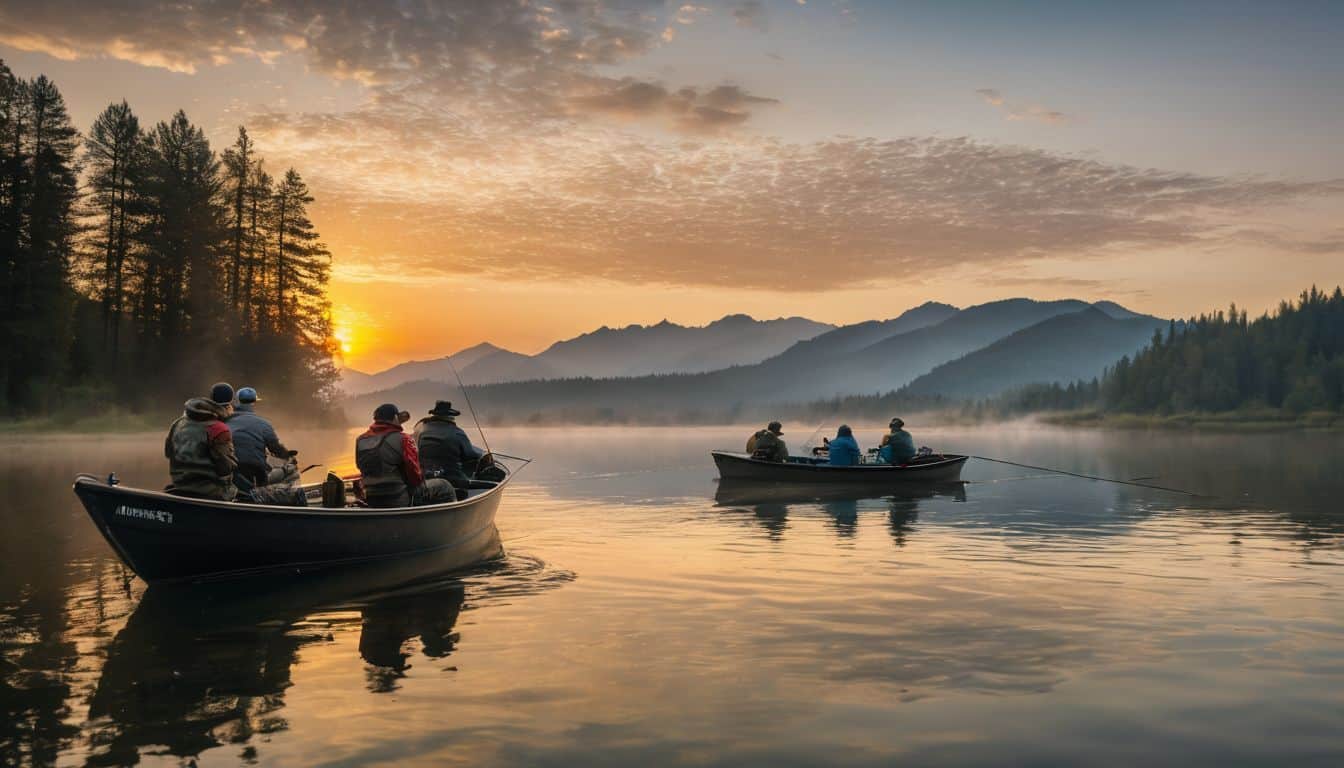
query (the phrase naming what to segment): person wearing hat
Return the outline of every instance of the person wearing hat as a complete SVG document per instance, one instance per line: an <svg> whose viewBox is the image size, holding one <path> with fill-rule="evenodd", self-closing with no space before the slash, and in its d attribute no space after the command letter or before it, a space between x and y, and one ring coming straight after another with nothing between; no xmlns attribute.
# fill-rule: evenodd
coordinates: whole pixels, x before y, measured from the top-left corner
<svg viewBox="0 0 1344 768"><path fill-rule="evenodd" d="M230 501L238 495L233 478L237 463L231 432L225 421L231 413L234 391L231 385L222 382L214 385L208 398L202 397L190 398L184 405L184 413L172 424L165 440L164 453L169 462L171 482L164 490L178 495Z"/></svg>
<svg viewBox="0 0 1344 768"><path fill-rule="evenodd" d="M264 486L272 481L272 469L267 460L267 453L277 458L289 460L296 454L285 447L278 438L276 431L269 421L255 412L255 405L260 399L255 389L251 387L243 387L236 391L237 404L227 422L232 433L238 462L238 474L241 479L240 486ZM283 469L276 472L277 478L283 476Z"/></svg>
<svg viewBox="0 0 1344 768"><path fill-rule="evenodd" d="M752 458L775 462L784 462L790 456L785 442L781 438L782 434L782 424L777 421L771 421L764 430L758 431L749 438L746 447L746 452L751 454Z"/></svg>
<svg viewBox="0 0 1344 768"><path fill-rule="evenodd" d="M465 491L469 486L471 475L475 472L484 452L472 444L466 432L457 425L455 419L461 412L454 408L450 401L438 400L426 416L417 422L414 428L414 435L424 471L428 474L442 477L449 481L454 487Z"/></svg>
<svg viewBox="0 0 1344 768"><path fill-rule="evenodd" d="M907 463L916 456L916 451L911 434L904 430L904 421L898 417L892 419L890 423L890 432L883 437L879 451L879 459L885 463L896 465L902 465Z"/></svg>
<svg viewBox="0 0 1344 768"><path fill-rule="evenodd" d="M415 441L403 429L402 425L410 415L393 404L387 403L377 407L373 414L373 424L356 440L355 457L369 506L379 508L401 507L452 500L454 496L451 485L442 480L425 481Z"/></svg>

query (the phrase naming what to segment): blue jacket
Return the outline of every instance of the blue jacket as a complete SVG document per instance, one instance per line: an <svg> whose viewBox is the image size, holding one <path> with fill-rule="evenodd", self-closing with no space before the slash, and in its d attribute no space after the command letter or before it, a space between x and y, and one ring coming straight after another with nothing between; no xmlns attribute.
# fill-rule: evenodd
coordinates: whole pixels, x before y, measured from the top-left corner
<svg viewBox="0 0 1344 768"><path fill-rule="evenodd" d="M263 467L267 465L266 455L268 451L278 458L286 458L287 450L279 440L275 430L269 421L254 412L252 404L239 404L226 422L232 434L239 465Z"/></svg>
<svg viewBox="0 0 1344 768"><path fill-rule="evenodd" d="M902 429L893 431L888 437L889 441L879 450L879 458L885 463L899 465L907 463L917 455L912 436Z"/></svg>
<svg viewBox="0 0 1344 768"><path fill-rule="evenodd" d="M851 436L838 436L829 440L829 456L830 464L834 466L851 466L859 464L860 449L856 440Z"/></svg>

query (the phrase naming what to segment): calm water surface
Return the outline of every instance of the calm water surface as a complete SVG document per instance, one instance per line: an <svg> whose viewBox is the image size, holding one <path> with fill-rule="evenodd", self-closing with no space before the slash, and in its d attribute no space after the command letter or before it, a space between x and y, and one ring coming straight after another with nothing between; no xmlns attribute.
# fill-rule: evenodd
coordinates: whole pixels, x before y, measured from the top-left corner
<svg viewBox="0 0 1344 768"><path fill-rule="evenodd" d="M5 765L823 765L1344 765L1344 441L1337 435L1204 436L1027 429L916 429L916 440L940 448L1182 487L1213 495L1194 498L971 461L962 487L856 499L720 492L707 448L740 446L750 429L496 429L493 447L538 458L507 491L498 520L508 557L484 569L398 586L415 563L257 587L158 593L125 574L68 489L75 472L116 470L127 484L162 486L161 437L0 438L0 757ZM345 433L294 435L305 459L349 462ZM879 433L857 430L866 445Z"/></svg>

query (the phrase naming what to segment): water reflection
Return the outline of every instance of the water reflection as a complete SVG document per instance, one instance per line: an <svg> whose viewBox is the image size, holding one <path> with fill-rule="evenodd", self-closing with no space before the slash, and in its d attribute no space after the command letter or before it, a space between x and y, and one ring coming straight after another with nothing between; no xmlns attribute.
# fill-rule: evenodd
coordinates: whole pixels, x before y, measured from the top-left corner
<svg viewBox="0 0 1344 768"><path fill-rule="evenodd" d="M253 736L286 730L285 695L303 647L333 643L339 633L357 632L367 689L375 694L397 690L417 654L436 661L452 654L461 638L454 628L470 594L473 608L490 599L490 579L498 578L508 595L538 591L571 580L571 574L549 573L539 561L515 558L466 573L440 573L432 556L277 579L273 577L185 587L149 587L125 625L107 647L107 657L89 703L91 764L132 764L144 750L186 758L226 744L247 744L243 757L255 760L258 748Z"/></svg>
<svg viewBox="0 0 1344 768"><path fill-rule="evenodd" d="M1162 476L1154 482L1218 495L1198 500L973 462L965 486L873 495L718 486L705 447L738 441L738 430L527 430L491 441L526 446L539 459L510 491L499 516L509 560L467 575L322 578L271 582L261 597L243 590L149 591L124 572L69 493L73 472L113 469L135 485L163 484L162 437L27 441L0 466L0 765L312 763L567 765L606 764L1000 764L1007 753L1019 764L1161 763L1180 753L1184 765L1339 763L1344 747L1337 724L1344 678L1344 518L1337 510L1344 483L1338 435L1218 436L969 429L933 434L928 443L1110 477ZM519 554L534 553L583 574L582 584L552 591L573 577ZM330 455L348 455L348 434L331 438Z"/></svg>
<svg viewBox="0 0 1344 768"><path fill-rule="evenodd" d="M880 490L869 487L838 487L822 488L785 484L720 480L714 499L716 507L748 513L771 540L781 540L788 529L790 513L819 511L827 516L832 530L841 541L857 536L862 511L885 510L893 543L898 547L904 546L918 516L921 502L936 499L957 503L967 502L966 485L960 482L944 484L917 484Z"/></svg>

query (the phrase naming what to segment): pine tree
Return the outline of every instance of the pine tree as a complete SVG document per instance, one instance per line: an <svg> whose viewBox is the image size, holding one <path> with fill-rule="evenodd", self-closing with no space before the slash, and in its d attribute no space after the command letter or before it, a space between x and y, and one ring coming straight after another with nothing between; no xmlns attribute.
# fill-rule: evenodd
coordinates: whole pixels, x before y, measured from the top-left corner
<svg viewBox="0 0 1344 768"><path fill-rule="evenodd" d="M237 138L234 145L224 152L223 163L230 187L230 215L229 228L231 233L230 260L228 291L229 300L235 309L239 309L241 297L240 284L244 262L245 235L247 231L248 198L253 191L252 176L254 145L243 126L239 126Z"/></svg>
<svg viewBox="0 0 1344 768"><path fill-rule="evenodd" d="M282 338L288 340L302 364L299 379L292 383L304 389L319 393L328 392L335 379L330 302L326 294L330 276L331 254L322 243L308 215L307 208L313 198L298 172L290 168L275 192L276 241L275 262L275 330Z"/></svg>
<svg viewBox="0 0 1344 768"><path fill-rule="evenodd" d="M145 139L136 117L125 100L117 104L110 104L95 120L85 141L85 167L88 171L89 213L94 222L91 228L90 254L102 312L103 336L115 371L119 360L128 266L135 227L136 198L145 159Z"/></svg>
<svg viewBox="0 0 1344 768"><path fill-rule="evenodd" d="M184 112L178 111L170 121L159 123L149 135L146 192L150 222L144 234L149 278L145 300L147 333L157 337L158 354L177 361L214 362L225 328L227 279L221 279L225 235L219 164L200 128L191 124Z"/></svg>
<svg viewBox="0 0 1344 768"><path fill-rule="evenodd" d="M11 345L6 351L10 369L5 375L8 402L21 408L48 409L68 358L70 308L70 248L77 232L73 211L77 193L76 149L78 137L57 87L43 75L32 81L17 84L17 97L27 105L19 109L20 119L13 123L13 158L5 158L16 174L9 185L12 196L7 202L17 206L17 216L11 217L16 242L9 257L6 323Z"/></svg>

